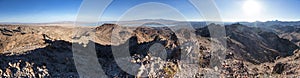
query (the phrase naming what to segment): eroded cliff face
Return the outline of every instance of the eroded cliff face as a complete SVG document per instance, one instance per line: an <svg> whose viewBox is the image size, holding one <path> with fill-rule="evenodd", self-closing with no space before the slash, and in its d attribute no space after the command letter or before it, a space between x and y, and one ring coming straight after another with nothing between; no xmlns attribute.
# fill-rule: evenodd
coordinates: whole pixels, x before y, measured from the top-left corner
<svg viewBox="0 0 300 78"><path fill-rule="evenodd" d="M295 76L299 75L299 70L298 54L298 46L297 46L288 40L283 39L271 32L264 31L258 28L252 28L237 24L225 27L226 29L227 51L223 53L226 59L221 63L219 68L216 68L211 65L215 57L212 58L212 53L217 46L211 46L211 44L218 44L218 43L209 38L209 31L207 27L196 29L196 31L186 28L173 30L175 29L164 27L126 27L113 24L105 24L97 27L82 27L26 26L10 25L1 27L0 42L0 56L1 60L0 67L0 76L5 77L76 77L80 77L82 71L78 70L77 66L91 64L90 61L74 61L78 56L96 52L96 58L105 74L109 77L208 77L212 76L227 77L256 77L266 75L273 75L274 77L287 76ZM129 73L120 66L116 60L120 60L126 64L138 65L132 70L138 70L134 73ZM128 52L129 56L125 56L115 57L114 51L120 54ZM86 66L91 69L95 69L97 65ZM269 66L268 70L261 69L261 68ZM282 72L276 75L271 73L273 72ZM279 62L283 63L282 66ZM290 71L286 69L292 69Z"/></svg>

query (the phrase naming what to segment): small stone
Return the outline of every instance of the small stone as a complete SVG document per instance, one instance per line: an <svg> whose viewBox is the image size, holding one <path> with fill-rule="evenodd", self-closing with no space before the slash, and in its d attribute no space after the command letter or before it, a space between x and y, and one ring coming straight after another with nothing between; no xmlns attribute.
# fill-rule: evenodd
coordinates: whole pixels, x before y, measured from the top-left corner
<svg viewBox="0 0 300 78"><path fill-rule="evenodd" d="M274 66L272 73L273 72L274 73L281 74L283 74L281 73L285 70L284 69L285 64L280 62L278 63Z"/></svg>
<svg viewBox="0 0 300 78"><path fill-rule="evenodd" d="M0 76L2 76L3 72L0 68Z"/></svg>

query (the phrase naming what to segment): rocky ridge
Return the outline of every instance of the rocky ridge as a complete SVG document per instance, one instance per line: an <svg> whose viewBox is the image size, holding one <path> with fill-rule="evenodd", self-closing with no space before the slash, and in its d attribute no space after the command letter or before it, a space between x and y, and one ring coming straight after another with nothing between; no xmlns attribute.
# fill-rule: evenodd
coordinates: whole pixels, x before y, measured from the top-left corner
<svg viewBox="0 0 300 78"><path fill-rule="evenodd" d="M249 27L239 24L235 24L224 27L226 28L227 51L225 52L226 56L221 68L217 68L211 67L211 54L213 47L210 45L216 43L210 39L209 30L205 27L197 29L194 31L187 29L181 29L174 31L167 27L125 27L114 24L106 24L96 27L77 27L29 26L17 26L13 25L5 26L1 26L0 43L0 58L2 59L0 65L0 76L5 77L76 77L80 77L75 65L73 49L75 45L77 49L86 49L92 46L89 44L94 44L99 63L100 63L105 73L109 77L192 77L210 77L214 76L223 77L260 77L264 76L275 77L295 77L299 76L299 63L297 58L299 57L298 46L290 41L280 37L275 33L256 28ZM130 74L118 67L112 52L111 46L118 47L129 46L130 57L120 57L116 59L123 59L130 58L126 61L140 66L135 74ZM187 38L185 33L193 33L197 33L194 38Z"/></svg>

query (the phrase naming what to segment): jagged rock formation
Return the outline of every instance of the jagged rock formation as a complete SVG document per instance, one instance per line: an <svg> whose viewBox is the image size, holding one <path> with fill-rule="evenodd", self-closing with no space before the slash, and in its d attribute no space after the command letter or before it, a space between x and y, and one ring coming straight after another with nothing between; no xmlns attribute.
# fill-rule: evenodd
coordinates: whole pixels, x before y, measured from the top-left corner
<svg viewBox="0 0 300 78"><path fill-rule="evenodd" d="M79 63L74 62L74 57L81 54L92 52L91 47L94 47L98 61L104 72L109 77L181 77L265 77L295 77L299 76L299 72L300 64L299 60L300 56L299 47L293 43L293 40L286 40L283 36L279 36L275 33L271 31L264 31L264 29L244 26L245 25L236 24L225 26L226 30L227 50L224 54L226 54L221 68L210 67L212 56L212 49L217 48L210 45L218 43L210 39L209 30L205 27L200 28L195 31L187 28L177 29L165 27L126 27L114 24L104 24L97 27L79 27L29 26L18 26L14 25L2 26L0 28L0 56L1 60L0 65L0 76L3 77L81 77L78 70L76 69L76 65L83 65L89 62L87 61L83 61ZM129 73L124 70L118 65L116 60L120 60L127 63L133 64L138 66L135 73ZM122 55L125 50L123 47L128 47L129 57L126 56L114 57L112 47L121 49L116 51ZM190 34L191 33L196 33L196 35ZM74 47L76 52L74 55Z"/></svg>
<svg viewBox="0 0 300 78"><path fill-rule="evenodd" d="M35 32L28 34L26 33L18 35L19 30L18 32L12 32L13 35L5 35L1 37L15 38L17 39L13 39L7 40L7 43L17 41L11 49L16 49L17 45L15 44L20 44L20 46L39 46L39 48L35 48L26 50L17 54L12 54L11 50L0 49L7 52L2 52L0 58L4 59L1 63L1 69L8 69L4 70L4 74L1 72L0 76L15 77L36 77L40 76L63 77L77 77L79 76L74 65L72 51L72 45L78 45L80 46L75 48L84 48L84 46L76 42L69 42L72 41L67 39L65 40L59 40L60 35L55 34L55 32L49 33L51 32L43 32L35 33ZM151 37L150 36L143 41L138 39L143 37L129 36L128 40L124 41L130 41L130 46L129 50L131 55L137 55L141 56L140 60L144 59L146 60L139 62L141 63L135 62L135 63L143 65L149 68L149 63L144 63L148 60L144 57L150 57L148 50L149 50L150 46L156 43L162 44L163 47L171 45L178 45L170 41L165 41L162 36L157 33L153 33ZM89 41L88 44L95 44L95 47L99 61L103 67L106 74L110 77L119 77L132 76L123 71L119 68L116 68L116 62L114 62L113 54L111 52L111 46L103 46L104 43L98 42ZM171 61L167 62L167 59L173 59L173 57L175 61L175 54L171 51L179 51L173 47L170 47L168 50L170 54L166 59L156 58L154 55L153 58L149 58L148 62L152 59L155 63L155 59L158 59L157 63L163 67L162 69L155 69L156 71L150 73L153 74L153 77L171 76L166 74L160 73L160 76L158 76L158 71L166 70L165 68L170 69L169 67L164 65L165 64L169 65L176 64ZM25 74L21 75L20 76L18 72L23 70L13 70L14 68L7 66L12 62L17 64L24 62L14 62L16 61L23 61L33 63L30 69L32 69L29 74ZM29 40L23 41L19 38L28 39L26 38L36 39L34 40ZM7 29L3 29L3 34L11 31ZM138 29L134 32L141 34L144 34ZM42 71L44 68L46 72L42 72L42 74L38 73L40 69ZM16 68L28 68L21 65ZM23 37L22 35L35 36L33 37ZM95 27L95 32L96 32L102 29L96 28ZM38 40L40 44L31 44L37 42ZM64 33L68 36L71 36L67 33ZM24 44L25 42L30 44L28 45ZM158 32L153 30L146 30L149 31L153 31ZM165 63L159 63L165 61ZM115 72L119 70L121 72ZM5 72L9 72L9 76L7 73ZM72 38L70 37L64 37L67 38ZM163 72L166 73L171 73L169 72ZM5 43L4 41L0 43ZM149 72L145 74L150 74ZM108 31L108 33L112 31ZM103 39L103 35L99 35L102 36ZM8 45L4 45L4 47ZM110 37L107 38L110 39ZM107 30L109 29L104 29ZM85 46L88 47L90 46ZM172 71L175 72L177 71Z"/></svg>

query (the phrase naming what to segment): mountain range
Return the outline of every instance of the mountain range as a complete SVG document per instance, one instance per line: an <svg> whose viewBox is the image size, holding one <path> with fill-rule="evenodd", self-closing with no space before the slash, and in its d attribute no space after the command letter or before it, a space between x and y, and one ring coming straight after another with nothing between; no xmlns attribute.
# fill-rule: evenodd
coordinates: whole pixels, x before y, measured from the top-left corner
<svg viewBox="0 0 300 78"><path fill-rule="evenodd" d="M127 26L116 24L103 24L99 26L36 26L17 24L8 24L0 26L0 58L2 59L0 65L0 76L5 77L89 77L106 75L108 77L198 77L209 77L213 76L224 77L275 77L279 78L284 77L298 77L300 74L300 61L299 42L300 40L297 22L264 22L255 27L241 22L239 23L225 24L224 26L217 24L208 24L200 22L193 22L189 23L193 28L185 26L187 22L182 22L160 19L160 23L153 20L144 19L146 20L138 20L130 23L136 23L148 21L153 21L139 26ZM211 37L211 30L208 29L213 26L224 27L226 35L221 38L225 40L226 45L220 45L220 42ZM137 72L131 73L123 69L125 67L137 66L129 70ZM102 68L103 72L91 72L87 73L87 70L94 71L98 71L98 67ZM179 25L177 26L167 26L162 23ZM221 52L220 55L216 55L215 52ZM120 62L129 65L119 65ZM129 56L119 56L117 55L128 55ZM79 64L80 68L77 67ZM93 62L98 62L98 64Z"/></svg>

